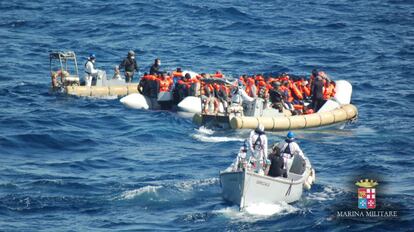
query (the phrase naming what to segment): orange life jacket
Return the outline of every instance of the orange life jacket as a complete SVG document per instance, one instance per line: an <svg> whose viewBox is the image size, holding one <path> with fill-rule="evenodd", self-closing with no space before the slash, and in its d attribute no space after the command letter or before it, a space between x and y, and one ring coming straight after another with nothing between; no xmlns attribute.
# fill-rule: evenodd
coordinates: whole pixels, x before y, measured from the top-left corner
<svg viewBox="0 0 414 232"><path fill-rule="evenodd" d="M301 86L301 90L304 96L309 97L311 96L311 92L309 87L307 86Z"/></svg>
<svg viewBox="0 0 414 232"><path fill-rule="evenodd" d="M173 78L176 77L183 77L183 76L182 72L180 72L174 71L172 74Z"/></svg>
<svg viewBox="0 0 414 232"><path fill-rule="evenodd" d="M300 100L304 99L303 98L303 96L301 92L297 87L295 83L292 83L291 88L296 97Z"/></svg>
<svg viewBox="0 0 414 232"><path fill-rule="evenodd" d="M335 86L332 84L328 84L330 85L326 87L323 94L323 98L326 100L327 100L334 96L335 94Z"/></svg>
<svg viewBox="0 0 414 232"><path fill-rule="evenodd" d="M256 81L261 82L259 81L264 81L264 79L261 75L257 75L255 78Z"/></svg>
<svg viewBox="0 0 414 232"><path fill-rule="evenodd" d="M287 99L285 99L289 102L292 102L294 100L291 94L291 92L289 88L284 86L280 86L280 90L284 93L287 92Z"/></svg>
<svg viewBox="0 0 414 232"><path fill-rule="evenodd" d="M223 78L223 74L220 72L216 72L213 76L213 77L218 78Z"/></svg>
<svg viewBox="0 0 414 232"><path fill-rule="evenodd" d="M294 109L297 110L303 110L304 108L304 106L300 104L297 104L293 105Z"/></svg>
<svg viewBox="0 0 414 232"><path fill-rule="evenodd" d="M166 78L163 80L164 79L159 79L160 91L161 92L166 92L170 91L170 87L172 83L170 79L171 78Z"/></svg>
<svg viewBox="0 0 414 232"><path fill-rule="evenodd" d="M210 96L214 96L214 87L210 84L206 84L204 87L205 94L207 94L209 91L210 95Z"/></svg>

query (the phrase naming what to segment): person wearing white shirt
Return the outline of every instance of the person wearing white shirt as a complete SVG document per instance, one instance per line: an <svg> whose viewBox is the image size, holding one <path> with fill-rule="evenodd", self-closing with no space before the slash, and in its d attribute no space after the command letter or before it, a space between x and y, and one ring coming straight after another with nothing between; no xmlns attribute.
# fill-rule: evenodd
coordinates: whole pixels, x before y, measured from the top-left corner
<svg viewBox="0 0 414 232"><path fill-rule="evenodd" d="M285 167L288 172L289 170L293 160L294 155L299 155L303 157L304 157L304 154L300 147L296 141L295 136L293 132L289 131L285 140L279 144L280 151L285 163L284 167Z"/></svg>
<svg viewBox="0 0 414 232"><path fill-rule="evenodd" d="M95 54L91 54L88 58L87 62L85 64L85 74L86 72L85 79L85 85L90 87L92 84L92 82L93 78L97 78L99 70L95 68L95 62L96 58Z"/></svg>
<svg viewBox="0 0 414 232"><path fill-rule="evenodd" d="M264 126L260 123L255 130L251 131L248 141L249 143L249 147L252 154L252 158L254 158L255 162L256 173L257 172L263 175L263 169L264 163L267 158L268 148L268 140L264 130Z"/></svg>

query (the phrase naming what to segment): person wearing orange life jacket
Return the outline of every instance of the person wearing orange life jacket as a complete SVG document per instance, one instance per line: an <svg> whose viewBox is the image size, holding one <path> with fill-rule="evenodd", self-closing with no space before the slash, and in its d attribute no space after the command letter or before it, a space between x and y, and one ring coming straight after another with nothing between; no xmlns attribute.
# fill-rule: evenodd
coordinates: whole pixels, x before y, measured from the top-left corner
<svg viewBox="0 0 414 232"><path fill-rule="evenodd" d="M267 87L269 91L272 87L272 83L276 80L274 79L275 78L269 77L266 82L267 83Z"/></svg>
<svg viewBox="0 0 414 232"><path fill-rule="evenodd" d="M182 70L179 66L172 74L173 81L174 85L178 82L178 80L182 78L183 76Z"/></svg>
<svg viewBox="0 0 414 232"><path fill-rule="evenodd" d="M210 75L214 78L223 78L224 76L220 71L216 71L216 73L212 75Z"/></svg>
<svg viewBox="0 0 414 232"><path fill-rule="evenodd" d="M159 84L159 92L169 92L171 88L172 84L172 81L170 77L169 78L165 72L163 72L158 80Z"/></svg>
<svg viewBox="0 0 414 232"><path fill-rule="evenodd" d="M191 75L188 73L186 73L184 77L181 79L177 81L177 84L175 88L175 91L177 95L178 101L177 103L184 99L185 97L189 96L189 92L191 85Z"/></svg>
<svg viewBox="0 0 414 232"><path fill-rule="evenodd" d="M201 83L200 82L200 78L202 78L202 76L201 75L197 75L196 78L190 78L188 81L188 82L190 85L188 92L188 96L199 96L200 94Z"/></svg>
<svg viewBox="0 0 414 232"><path fill-rule="evenodd" d="M282 81L282 83L289 80L290 78L288 74L286 73L282 73L280 77L278 78L281 83Z"/></svg>
<svg viewBox="0 0 414 232"><path fill-rule="evenodd" d="M148 95L147 95L151 100L151 102L156 102L158 97L159 89L159 80L157 76L153 75L148 75Z"/></svg>
<svg viewBox="0 0 414 232"><path fill-rule="evenodd" d="M289 110L293 111L294 109L293 105L292 104L293 100L294 100L292 96L291 92L289 88L289 84L288 81L284 81L280 87L280 91L281 91L283 95L283 99L284 107Z"/></svg>
<svg viewBox="0 0 414 232"><path fill-rule="evenodd" d="M258 84L258 97L259 97L265 100L265 103L268 99L269 95L268 90L268 86L266 82L262 81L261 80Z"/></svg>
<svg viewBox="0 0 414 232"><path fill-rule="evenodd" d="M323 96L323 99L326 100L330 99L331 97L335 96L335 83L334 81L330 81L329 84L325 85Z"/></svg>
<svg viewBox="0 0 414 232"><path fill-rule="evenodd" d="M300 82L299 82L297 86L298 86L300 91L301 91L302 94L304 99L309 99L311 97L311 93L310 88L308 84L308 80L307 82L306 80L302 78Z"/></svg>
<svg viewBox="0 0 414 232"><path fill-rule="evenodd" d="M303 95L301 91L299 89L296 82L290 82L290 88L293 94L295 99L299 100L303 100Z"/></svg>
<svg viewBox="0 0 414 232"><path fill-rule="evenodd" d="M203 112L204 114L208 114L212 112L210 110L212 107L214 115L215 114L217 114L219 109L219 103L215 96L215 91L216 93L215 87L211 84L206 83L204 86L204 94L201 98L203 103L204 103Z"/></svg>
<svg viewBox="0 0 414 232"><path fill-rule="evenodd" d="M255 80L257 83L261 81L264 81L264 79L262 75L261 74L257 74L254 79L255 79Z"/></svg>
<svg viewBox="0 0 414 232"><path fill-rule="evenodd" d="M151 94L149 93L150 87L150 83L153 79L153 76L148 74L149 73L144 73L144 76L141 78L139 83L137 87L139 93L140 93L145 96L149 96Z"/></svg>
<svg viewBox="0 0 414 232"><path fill-rule="evenodd" d="M248 96L253 98L257 98L257 88L255 84L255 80L253 78L249 78L247 82L246 90L245 91L248 95Z"/></svg>
<svg viewBox="0 0 414 232"><path fill-rule="evenodd" d="M262 81L261 80L258 84L258 97L264 100L263 105L263 109L264 109L268 108L269 98L269 91L268 84L266 82Z"/></svg>

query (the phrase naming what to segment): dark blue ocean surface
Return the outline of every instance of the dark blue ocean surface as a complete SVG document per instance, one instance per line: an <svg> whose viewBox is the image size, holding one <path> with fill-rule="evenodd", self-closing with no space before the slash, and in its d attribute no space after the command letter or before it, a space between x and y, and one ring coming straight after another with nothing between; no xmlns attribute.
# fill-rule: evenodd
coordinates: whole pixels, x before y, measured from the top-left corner
<svg viewBox="0 0 414 232"><path fill-rule="evenodd" d="M134 231L138 230L161 231L285 231L367 231L412 230L414 218L414 157L414 107L413 77L414 73L414 2L409 0L339 1L197 1L95 1L64 0L50 1L26 1L8 0L0 3L0 231ZM335 79L348 79L354 86L353 102L360 110L359 120L340 131L297 131L300 143L317 171L317 182L298 203L261 206L243 213L221 199L218 172L227 167L248 131L235 132L195 128L190 119L170 112L133 110L125 108L117 99L97 99L69 97L49 93L50 84L48 50L67 49L77 52L81 68L88 53L96 53L98 66L112 75L112 70L131 49L135 49L141 72L147 71L154 58L161 57L163 68L171 70L178 66L199 72L213 72L219 69L228 75L264 72L289 72L308 75L313 67L322 69ZM338 220L336 210L357 208L355 180L365 177L379 180L377 199L378 208L398 211L398 219L360 219ZM285 133L268 133L272 141L280 140Z"/></svg>

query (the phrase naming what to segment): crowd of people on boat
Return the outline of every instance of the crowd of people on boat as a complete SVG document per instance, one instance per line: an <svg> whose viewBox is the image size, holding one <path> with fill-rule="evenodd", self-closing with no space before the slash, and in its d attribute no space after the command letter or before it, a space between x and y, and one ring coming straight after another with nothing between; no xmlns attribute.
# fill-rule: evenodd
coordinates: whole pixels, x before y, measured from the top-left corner
<svg viewBox="0 0 414 232"><path fill-rule="evenodd" d="M143 95L156 100L160 92L171 92L173 103L177 104L187 96L201 97L203 104L203 114L219 114L221 104L225 114L239 108L243 101L253 101L256 99L262 99L264 107L272 107L282 112L286 110L291 111L293 115L304 114L310 114L318 111L327 99L335 96L335 82L329 78L325 72L314 69L308 78L293 76L287 73L265 76L261 74L240 76L237 81L230 85L227 81L219 82L207 82L202 79L209 78L222 78L225 76L219 71L213 74L202 73L194 76L189 73L184 73L180 67L172 72L166 72L161 70L161 60L156 58L149 71L145 73L139 80L138 91ZM115 67L113 79L123 80L121 73L123 70L126 83L132 82L138 69L134 51L129 51L127 55L120 64ZM93 78L98 78L103 73L95 67L96 56L92 53L88 58L85 64L85 84L90 87Z"/></svg>
<svg viewBox="0 0 414 232"><path fill-rule="evenodd" d="M236 159L232 166L232 171L237 171L250 170L262 175L267 175L273 177L287 177L287 174L291 167L293 160L296 155L300 156L304 159L304 154L297 142L294 132L289 131L283 141L273 144L269 154L268 145L268 139L264 130L264 125L259 124L257 128L250 133L249 137L240 149Z"/></svg>

